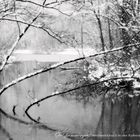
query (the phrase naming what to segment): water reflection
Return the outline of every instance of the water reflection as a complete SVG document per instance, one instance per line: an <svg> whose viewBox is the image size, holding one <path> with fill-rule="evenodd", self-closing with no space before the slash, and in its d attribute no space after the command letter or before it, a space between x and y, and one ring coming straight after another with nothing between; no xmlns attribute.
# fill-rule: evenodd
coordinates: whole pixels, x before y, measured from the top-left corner
<svg viewBox="0 0 140 140"><path fill-rule="evenodd" d="M25 125L8 118L1 114L0 117L1 124L0 139L6 140L9 134L14 140L29 140L27 139L36 140L47 140L45 139L54 140L62 140L73 139L77 140L82 139L90 140L95 139L124 139L124 138L128 139L127 137L93 137L93 135L104 135L108 134L112 135L123 134L139 134L139 124L140 120L139 115L139 110L140 96L132 98L125 96L121 101L117 100L114 103L110 100L106 100L102 97L98 97L92 104L87 104L86 106L73 100L72 101L66 100L61 97L55 97L40 103L40 105L33 106L29 112L32 117L52 127L56 128L60 130L66 131L77 135L64 137L59 135L59 133L49 130L38 129L35 125ZM55 70L48 73L41 74L29 79L22 82L7 90L2 96L0 102L1 107L8 113L21 119L26 121L30 121L24 112L28 105L38 99L42 98L55 92L54 88L56 83L56 77L63 79L59 76L60 70ZM20 76L32 71L35 67L39 67L36 62L27 62L22 64L17 62L15 65L11 65L1 76L1 83L4 84L13 79ZM129 139L133 139L133 137L129 137ZM102 99L102 102L99 100ZM134 139L138 139L137 137Z"/></svg>

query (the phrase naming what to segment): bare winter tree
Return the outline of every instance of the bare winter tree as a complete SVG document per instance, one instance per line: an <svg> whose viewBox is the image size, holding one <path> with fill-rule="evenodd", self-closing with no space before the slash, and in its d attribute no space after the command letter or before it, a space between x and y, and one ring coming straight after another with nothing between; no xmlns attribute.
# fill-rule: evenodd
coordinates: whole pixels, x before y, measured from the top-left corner
<svg viewBox="0 0 140 140"><path fill-rule="evenodd" d="M14 28L12 35L14 32L13 38L9 44L4 43L0 44L1 50L1 59L0 71L1 76L6 67L10 58L15 50L20 48L27 47L23 45L24 40L29 32L36 29L45 33L55 41L58 46L58 43L61 47L65 48L69 46L72 47L77 48L91 47L98 50L97 53L90 55L86 57L84 56L64 62L55 64L48 67L48 66L43 67L38 70L32 72L17 78L4 85L0 90L0 95L4 94L4 91L20 82L45 72L48 72L60 67L66 70L69 63L70 64L75 65L75 62L79 62L78 68L79 66L81 69L80 62L84 60L84 66L81 71L81 76L75 78L82 78L81 82L76 82L74 78L69 83L69 84L74 83L71 89L67 84L64 89L60 87L61 90L57 93L47 96L36 101L30 104L25 110L26 116L33 122L27 122L13 116L7 113L1 108L1 113L5 116L26 125L32 125L37 124L38 128L49 129L54 131L58 131L58 130L40 122L41 121L33 118L28 112L33 106L38 104L48 99L56 96L63 95L71 93L71 96L73 96L73 91L91 88L89 89L93 91L93 95L88 95L90 99L90 97L95 95L95 90L100 94L102 89L103 90L107 91L116 86L119 87L120 85L120 81L127 80L135 80L139 81L139 76L137 76L140 68L138 59L139 57L139 53L137 53L140 45L139 40L139 1L132 2L128 1L123 2L115 1L104 2L103 4L99 4L99 1L92 1L85 0L79 1L69 0L51 1L49 2L45 0L43 1L17 0L2 0L0 6L0 19L1 29L6 22L9 33L10 31L10 26ZM96 61L106 69L100 75L96 76L96 72L100 67L96 66L96 69L94 66ZM76 29L73 27L75 25L63 27L62 20L64 20L68 23L78 23L76 27L79 27ZM10 134L1 126L2 129L5 133L10 140L11 138ZM78 94L80 92L77 92L77 96L83 96L85 99L85 94ZM97 26L97 31L93 32L91 30ZM75 70L74 68L74 74L79 72L79 69ZM68 133L63 132L63 136ZM122 69L122 65L125 70L121 71ZM93 41L99 39L96 43ZM65 9L66 5L69 9ZM116 27L114 32L113 27ZM7 32L1 34L8 34ZM33 38L31 35L31 41ZM118 34L120 36L117 38ZM92 59L94 61L92 64ZM3 42L2 38L0 38Z"/></svg>

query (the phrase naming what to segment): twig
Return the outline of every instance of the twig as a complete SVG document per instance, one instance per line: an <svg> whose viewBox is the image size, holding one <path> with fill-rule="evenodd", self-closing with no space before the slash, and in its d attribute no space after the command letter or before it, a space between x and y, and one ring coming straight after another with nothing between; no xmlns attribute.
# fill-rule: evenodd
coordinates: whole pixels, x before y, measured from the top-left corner
<svg viewBox="0 0 140 140"><path fill-rule="evenodd" d="M36 25L35 24L29 25L31 24L24 21L18 20L7 18L0 18L0 20L5 20L15 22L22 23L23 24L32 26L32 27L40 29L44 31L49 35L58 41L58 42L63 43L64 43L58 35L51 31L51 29L47 28L47 29L42 26Z"/></svg>
<svg viewBox="0 0 140 140"><path fill-rule="evenodd" d="M16 47L18 43L25 34L33 22L37 19L40 14L40 12L32 21L24 30L17 38L16 40L9 51L8 52L8 53L4 59L4 61L1 66L0 68L0 72L3 70L9 58L12 54Z"/></svg>
<svg viewBox="0 0 140 140"><path fill-rule="evenodd" d="M8 11L12 10L14 8L9 8L7 9L2 10L1 9L0 14L2 13L6 13Z"/></svg>
<svg viewBox="0 0 140 140"><path fill-rule="evenodd" d="M47 7L47 9L53 9L66 16L72 16L73 14L73 12L70 14L65 13L62 11L54 7Z"/></svg>
<svg viewBox="0 0 140 140"><path fill-rule="evenodd" d="M12 119L12 120L25 125L34 126L39 129L44 129L54 131L59 131L57 129L53 128L50 127L45 124L40 124L42 123L38 124L32 122L28 122L23 120L16 117L14 117L11 115L7 113L1 108L0 109L0 113L1 113L6 117L10 119Z"/></svg>
<svg viewBox="0 0 140 140"><path fill-rule="evenodd" d="M36 127L37 129L41 129L45 130L49 131L48 130L52 132L58 132L63 136L68 138L68 136L73 135L75 134L69 132L65 132L65 130L61 130L53 127L50 127L48 124L44 123L46 124L39 122L35 122L37 123L32 122L28 122L20 119L12 116L4 111L4 110L0 108L0 113L1 113L6 117L13 120L14 121L15 121L24 125L26 125L32 127ZM8 140L12 140L14 139L10 139Z"/></svg>
<svg viewBox="0 0 140 140"><path fill-rule="evenodd" d="M40 4L29 0L15 0L21 2L28 3L38 6L45 8L47 8L47 6L54 5L54 4L58 4L58 1L57 0L49 3L46 3L46 0L42 3L44 4ZM71 0L62 0L61 3L62 3L70 1Z"/></svg>
<svg viewBox="0 0 140 140"><path fill-rule="evenodd" d="M16 116L17 114L16 113L16 109L17 105L14 105L12 109L13 115Z"/></svg>

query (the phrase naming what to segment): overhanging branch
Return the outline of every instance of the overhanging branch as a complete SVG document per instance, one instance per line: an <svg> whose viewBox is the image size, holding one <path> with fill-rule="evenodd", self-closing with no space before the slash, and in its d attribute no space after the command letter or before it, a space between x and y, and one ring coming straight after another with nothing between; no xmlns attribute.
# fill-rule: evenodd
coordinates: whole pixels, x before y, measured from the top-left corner
<svg viewBox="0 0 140 140"><path fill-rule="evenodd" d="M68 61L55 64L49 67L43 68L34 72L30 73L19 78L15 80L14 80L11 82L5 85L0 91L0 95L2 95L3 92L7 89L26 79L28 79L36 75L46 72L50 71L64 65L74 62L86 59L87 58L97 57L97 56L110 53L122 50L125 48L132 47L138 45L140 45L140 43L135 43L137 44L132 44L125 46L117 48L110 50L103 51L92 55L90 55L86 57L82 57L74 59Z"/></svg>
<svg viewBox="0 0 140 140"><path fill-rule="evenodd" d="M62 95L67 94L73 91L83 88L90 86L96 85L106 82L113 80L120 80L124 79L122 80L127 79L131 79L129 78L133 79L137 79L137 77L131 77L127 76L129 77L116 77L110 78L103 80L99 81L89 84L84 85L74 88L61 92L53 94L54 95L49 95L43 98L42 98L35 102L31 104L26 108L25 112L26 114L32 121L36 122L38 121L31 117L28 112L29 112L29 109L35 105L39 104L39 103L44 101L45 100L49 99L53 97Z"/></svg>

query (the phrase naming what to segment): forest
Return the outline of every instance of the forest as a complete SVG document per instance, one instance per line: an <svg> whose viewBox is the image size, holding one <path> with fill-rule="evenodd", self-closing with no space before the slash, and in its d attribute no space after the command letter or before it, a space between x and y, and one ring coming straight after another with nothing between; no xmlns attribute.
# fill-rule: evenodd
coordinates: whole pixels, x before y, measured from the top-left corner
<svg viewBox="0 0 140 140"><path fill-rule="evenodd" d="M140 107L140 22L140 0L0 0L0 93L0 140L26 140L30 139L35 140L83 140L104 139L108 140L125 139L139 139L140 135Z"/></svg>

